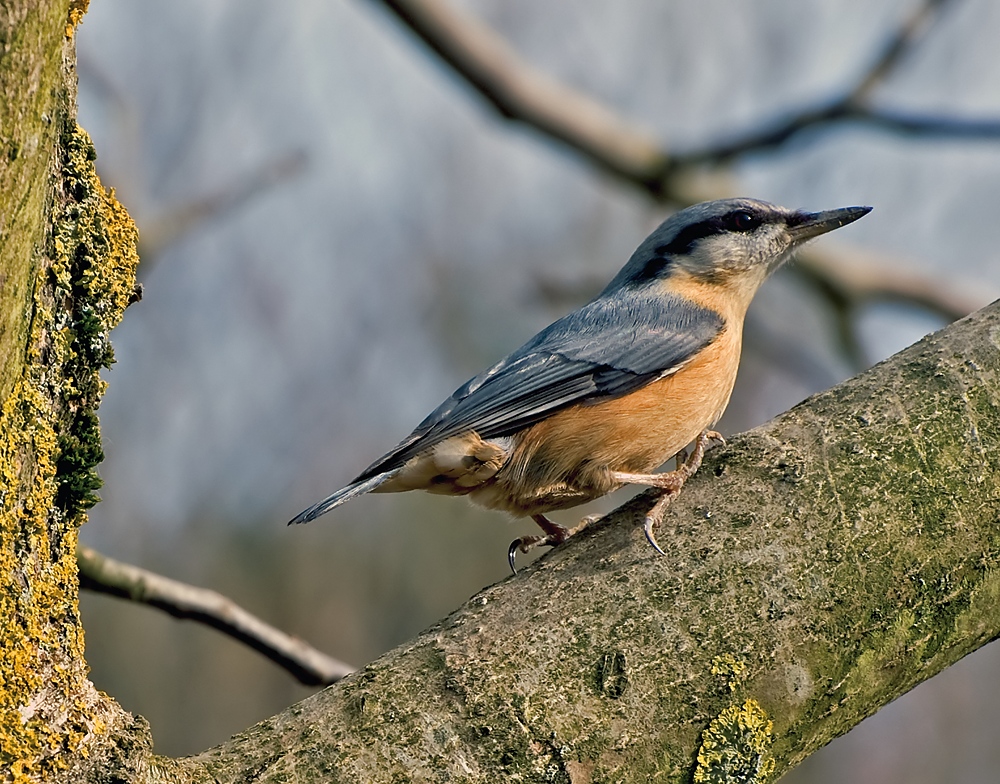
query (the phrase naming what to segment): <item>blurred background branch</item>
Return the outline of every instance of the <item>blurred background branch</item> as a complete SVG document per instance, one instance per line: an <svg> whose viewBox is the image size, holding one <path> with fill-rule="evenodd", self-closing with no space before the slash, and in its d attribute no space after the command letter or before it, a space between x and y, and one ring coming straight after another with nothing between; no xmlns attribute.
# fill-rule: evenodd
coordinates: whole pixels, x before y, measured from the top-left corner
<svg viewBox="0 0 1000 784"><path fill-rule="evenodd" d="M210 627L250 647L290 673L303 684L313 686L334 684L352 672L354 668L314 648L302 640L287 634L263 621L218 592L193 586L108 557L89 547L78 545L77 559L81 589L113 596L159 609L177 619L192 620Z"/></svg>
<svg viewBox="0 0 1000 784"><path fill-rule="evenodd" d="M149 274L164 251L172 244L196 229L239 209L255 198L275 187L293 180L304 172L309 158L304 150L292 150L277 156L235 181L224 185L194 200L183 203L143 222L139 248L142 260L139 275L145 277Z"/></svg>
<svg viewBox="0 0 1000 784"><path fill-rule="evenodd" d="M735 157L780 146L804 130L838 121L865 122L889 131L938 137L993 140L1000 139L1000 119L962 120L956 118L914 115L878 109L871 105L871 94L888 78L932 26L941 11L955 0L925 0L915 6L886 40L879 55L847 93L818 108L804 109L762 131L751 132L731 142L711 145L700 151L673 154L648 131L618 114L615 110L560 82L524 61L508 43L478 20L445 0L381 0L392 12L506 118L522 122L572 148L609 171L648 191L652 197L683 206L697 201L734 195L720 192L691 194L687 178L692 167L726 165Z"/></svg>
<svg viewBox="0 0 1000 784"><path fill-rule="evenodd" d="M905 16L894 33L887 38L881 52L852 88L841 96L817 107L804 109L759 131L748 133L729 142L710 146L703 150L676 156L672 166L679 171L689 166L725 164L741 155L771 150L784 144L803 131L838 122L853 122L904 135L920 135L934 138L994 141L1000 138L1000 118L968 119L897 112L879 108L873 104L872 94L889 79L933 27L947 6L954 4L955 0L922 0Z"/></svg>
<svg viewBox="0 0 1000 784"><path fill-rule="evenodd" d="M559 82L524 61L504 39L478 20L445 0L381 0L390 10L507 119L523 122L568 145L611 172L655 191L669 165L669 155L660 146L653 134L618 116L616 112L590 97Z"/></svg>

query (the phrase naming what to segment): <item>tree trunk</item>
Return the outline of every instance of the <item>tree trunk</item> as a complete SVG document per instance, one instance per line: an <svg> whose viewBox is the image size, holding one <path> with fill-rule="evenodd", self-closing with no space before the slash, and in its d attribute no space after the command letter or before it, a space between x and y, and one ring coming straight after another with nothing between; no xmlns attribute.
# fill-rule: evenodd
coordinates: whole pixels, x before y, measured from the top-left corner
<svg viewBox="0 0 1000 784"><path fill-rule="evenodd" d="M112 360L106 335L133 296L135 230L123 209L95 178L92 145L74 121L73 26L83 8L66 0L11 0L0 5L0 77L3 149L0 158L0 499L0 773L6 781L464 782L757 781L779 774L883 705L1000 633L1000 372L1000 306L992 306L716 451L674 504L658 536L668 555L655 555L641 535L641 519L651 500L643 495L512 578L485 590L446 620L343 682L193 759L175 761L153 758L146 726L93 689L86 676L77 606L75 536L98 485L92 468L101 456L95 413L103 386L97 373Z"/></svg>
<svg viewBox="0 0 1000 784"><path fill-rule="evenodd" d="M107 335L134 294L136 229L120 204L100 185L94 170L94 150L87 135L75 125L75 52L72 38L86 2L14 0L0 4L0 142L0 492L0 750L0 780L24 782L87 779L106 762L106 755L125 756L116 736L123 730L138 738L149 733L88 682L77 603L76 536L99 485L93 466L103 457L95 413L104 387L98 372L113 360Z"/></svg>

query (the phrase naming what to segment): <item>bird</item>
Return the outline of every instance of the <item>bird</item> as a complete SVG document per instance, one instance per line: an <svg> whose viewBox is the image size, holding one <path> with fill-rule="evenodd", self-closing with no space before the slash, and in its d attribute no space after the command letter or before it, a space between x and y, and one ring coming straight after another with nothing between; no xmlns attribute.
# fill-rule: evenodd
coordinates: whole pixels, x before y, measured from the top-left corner
<svg viewBox="0 0 1000 784"><path fill-rule="evenodd" d="M508 550L509 567L515 572L515 553L563 543L594 519L590 517L571 529L550 520L546 513L583 504L629 484L656 488L660 495L645 516L644 532L651 546L663 555L654 533L669 504L700 466L706 449L723 438L713 428L727 407L737 375L745 314L757 290L804 242L861 219L872 207L860 206L813 212L789 209L751 198L733 198L693 204L670 215L642 242L610 283L593 300L558 320L456 390L399 443L342 488L295 516L288 525L308 522L365 493L422 490L438 494L468 496L474 503L519 517L530 516L542 533L515 538ZM674 471L656 471L674 456Z"/></svg>

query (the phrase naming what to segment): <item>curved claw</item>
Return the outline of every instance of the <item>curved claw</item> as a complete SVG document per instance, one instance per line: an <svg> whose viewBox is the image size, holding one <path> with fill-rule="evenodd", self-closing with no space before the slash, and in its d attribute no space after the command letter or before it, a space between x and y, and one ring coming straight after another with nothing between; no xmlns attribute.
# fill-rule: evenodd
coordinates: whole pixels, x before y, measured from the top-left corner
<svg viewBox="0 0 1000 784"><path fill-rule="evenodd" d="M656 542L653 529L657 521L653 516L646 516L644 524L644 532L648 542L658 553L665 556L666 554Z"/></svg>
<svg viewBox="0 0 1000 784"><path fill-rule="evenodd" d="M714 442L714 445L719 446L723 446L727 445L727 441L723 435L716 431L709 430L705 432L706 441Z"/></svg>
<svg viewBox="0 0 1000 784"><path fill-rule="evenodd" d="M518 574L515 566L515 559L517 550L521 544L521 539L515 539L510 545L508 551L508 562L513 575Z"/></svg>

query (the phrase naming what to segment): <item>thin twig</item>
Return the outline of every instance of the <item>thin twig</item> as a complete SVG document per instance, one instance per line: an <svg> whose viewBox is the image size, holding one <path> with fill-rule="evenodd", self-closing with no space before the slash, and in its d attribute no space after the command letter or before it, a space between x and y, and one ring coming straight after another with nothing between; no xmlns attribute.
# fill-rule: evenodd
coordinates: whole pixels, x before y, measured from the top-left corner
<svg viewBox="0 0 1000 784"><path fill-rule="evenodd" d="M978 140L995 140L1000 138L1000 119L972 119L916 114L887 110L872 110L856 115L857 120L900 134L918 136L947 137L953 139Z"/></svg>
<svg viewBox="0 0 1000 784"><path fill-rule="evenodd" d="M329 685L346 677L355 669L315 649L300 639L274 628L235 604L232 600L214 591L189 585L129 564L117 561L83 545L78 545L77 554L81 588L153 606L177 618L194 620L203 623L244 643L285 669L305 685Z"/></svg>
<svg viewBox="0 0 1000 784"><path fill-rule="evenodd" d="M925 0L913 8L909 16L902 21L895 33L884 42L882 52L858 82L850 95L855 102L865 101L877 86L891 75L892 71L901 63L928 30L935 17L950 0Z"/></svg>
<svg viewBox="0 0 1000 784"><path fill-rule="evenodd" d="M679 156L674 163L679 167L701 164L718 165L740 155L778 147L805 130L834 122L851 122L902 135L971 140L1000 140L1000 120L988 119L968 119L909 113L879 109L861 108L848 104L837 104L825 108L804 112L776 126L738 140L714 146L704 151Z"/></svg>
<svg viewBox="0 0 1000 784"><path fill-rule="evenodd" d="M721 165L742 154L764 151L778 147L805 130L838 122L852 122L871 125L882 130L910 135L930 135L940 137L975 139L1000 139L1000 121L991 119L981 120L974 119L966 120L929 115L913 115L877 109L870 104L871 93L884 82L921 40L935 17L950 0L925 0L918 4L884 43L881 52L866 71L861 74L855 84L840 96L823 104L802 110L761 130L750 132L729 142L710 145L703 150L675 156L674 165L680 168L693 165Z"/></svg>
<svg viewBox="0 0 1000 784"><path fill-rule="evenodd" d="M638 182L652 191L657 191L669 164L669 155L655 136L592 98L561 83L525 62L501 36L475 18L443 0L382 0L405 24L506 118L523 122L564 143L603 167L631 181Z"/></svg>
<svg viewBox="0 0 1000 784"><path fill-rule="evenodd" d="M235 210L268 189L299 176L305 169L307 154L301 150L292 150L279 155L235 181L203 196L191 200L157 217L143 222L140 233L140 255L142 259L139 269L141 274L147 275L156 259L166 247L210 220Z"/></svg>

